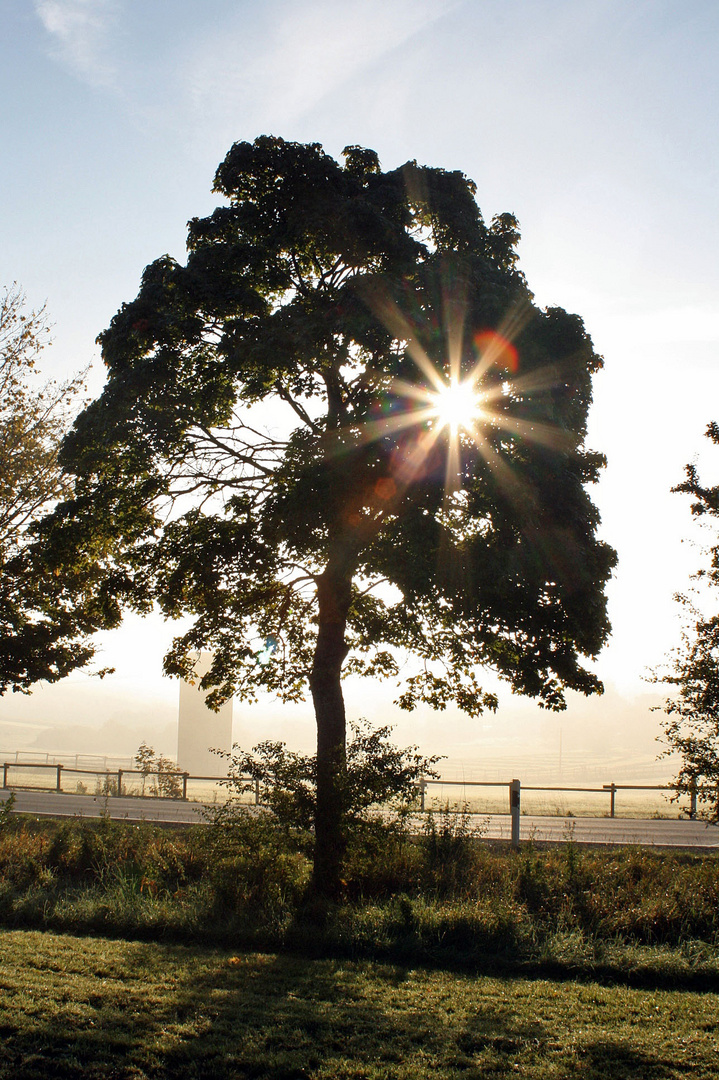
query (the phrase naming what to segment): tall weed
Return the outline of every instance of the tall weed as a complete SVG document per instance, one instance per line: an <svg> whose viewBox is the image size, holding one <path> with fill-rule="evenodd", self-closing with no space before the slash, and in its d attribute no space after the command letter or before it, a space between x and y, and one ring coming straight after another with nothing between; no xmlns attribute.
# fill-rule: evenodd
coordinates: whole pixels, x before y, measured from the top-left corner
<svg viewBox="0 0 719 1080"><path fill-rule="evenodd" d="M478 842L483 830L483 824L475 825L466 804L459 813L451 811L447 804L437 812L430 811L427 817L424 830L424 888L434 895L445 897L465 896L474 894L478 867Z"/></svg>
<svg viewBox="0 0 719 1080"><path fill-rule="evenodd" d="M280 827L271 813L218 806L208 824L174 830L150 825L108 821L35 822L15 815L12 824L0 831L0 922L4 925L44 926L146 937L181 936L187 939L230 940L269 947L292 941L304 947L311 938L330 947L369 954L475 956L514 949L525 955L565 954L584 942L582 956L607 946L687 948L692 941L710 949L719 948L719 856L629 849L597 851L571 844L550 850L527 846L518 854L484 841L470 816L444 810L429 817L423 834L412 832L412 817L367 818L352 830L348 850L345 900L324 913L319 929L307 904L312 834Z"/></svg>
<svg viewBox="0 0 719 1080"><path fill-rule="evenodd" d="M16 802L16 797L15 792L11 792L8 798L0 804L0 832L8 828L13 820L12 817L14 806Z"/></svg>

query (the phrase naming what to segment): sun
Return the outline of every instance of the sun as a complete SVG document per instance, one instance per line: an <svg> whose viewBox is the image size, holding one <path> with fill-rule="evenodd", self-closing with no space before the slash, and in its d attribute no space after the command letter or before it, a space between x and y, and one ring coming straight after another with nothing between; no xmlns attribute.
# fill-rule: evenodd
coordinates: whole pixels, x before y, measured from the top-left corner
<svg viewBox="0 0 719 1080"><path fill-rule="evenodd" d="M447 427L454 433L460 430L472 431L482 413L482 404L474 380L468 379L463 381L452 380L431 395L432 410L440 428Z"/></svg>

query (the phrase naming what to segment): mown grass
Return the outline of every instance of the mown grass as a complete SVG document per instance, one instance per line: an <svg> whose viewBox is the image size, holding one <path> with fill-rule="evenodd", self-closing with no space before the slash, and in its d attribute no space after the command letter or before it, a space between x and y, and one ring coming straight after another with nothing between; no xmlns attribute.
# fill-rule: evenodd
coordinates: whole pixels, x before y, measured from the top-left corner
<svg viewBox="0 0 719 1080"><path fill-rule="evenodd" d="M453 1077L709 1078L719 1074L719 860L716 856L625 849L600 851L574 846L516 852L483 843L463 817L433 817L424 836L410 837L402 822L359 824L353 831L342 900L319 907L308 892L310 837L284 830L267 817L221 813L211 825L177 829L108 821L42 822L6 814L0 825L0 980L0 1077L132 1080L172 1077L362 1078Z"/></svg>
<svg viewBox="0 0 719 1080"><path fill-rule="evenodd" d="M261 953L240 954L228 949L72 937L31 931L0 931L0 1079L34 1080L53 1078L135 1080L172 1077L229 1078L400 1080L411 1077L474 1078L520 1076L546 1080L562 1077L605 1078L715 1078L719 1072L719 1019L716 995L602 982L486 975L395 963Z"/></svg>

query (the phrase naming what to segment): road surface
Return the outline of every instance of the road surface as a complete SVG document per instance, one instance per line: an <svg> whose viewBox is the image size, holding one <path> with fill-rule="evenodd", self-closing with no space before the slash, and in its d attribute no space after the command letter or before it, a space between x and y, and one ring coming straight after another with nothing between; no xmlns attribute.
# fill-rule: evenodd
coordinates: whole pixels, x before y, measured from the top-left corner
<svg viewBox="0 0 719 1080"><path fill-rule="evenodd" d="M616 844L719 850L719 827L685 819L573 818L525 815L521 817L520 840L544 842L568 842L609 845ZM197 823L203 820L201 804L163 798L111 797L22 790L16 790L15 811L23 813L50 816L72 816L95 818L107 813L114 820L143 821L163 823ZM471 820L473 827L487 839L511 840L510 816L504 815L476 815ZM8 798L12 792L0 789L0 803Z"/></svg>

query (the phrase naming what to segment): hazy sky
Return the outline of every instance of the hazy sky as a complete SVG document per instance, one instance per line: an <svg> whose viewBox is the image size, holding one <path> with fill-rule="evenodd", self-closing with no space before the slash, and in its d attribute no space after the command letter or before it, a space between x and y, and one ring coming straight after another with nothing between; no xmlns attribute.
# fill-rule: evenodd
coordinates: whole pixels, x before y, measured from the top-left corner
<svg viewBox="0 0 719 1080"><path fill-rule="evenodd" d="M522 225L521 264L539 301L579 312L607 364L596 382L589 443L609 456L609 466L596 492L604 536L619 550L620 565L610 590L614 634L597 667L613 694L591 710L592 739L587 735L586 708L573 705L561 724L588 750L609 711L615 717L647 688L640 679L678 639L678 620L672 597L699 562L699 551L681 541L693 534L686 500L668 491L702 447L704 427L719 414L719 63L719 4L695 0L266 0L5 0L0 56L2 114L0 283L21 282L33 307L46 301L56 327L47 371L64 375L97 358L94 340L122 302L135 296L143 266L166 251L183 260L186 220L217 205L210 191L214 170L233 141L268 133L322 143L333 156L354 142L375 148L387 169L409 159L464 172L475 180L484 216L510 209ZM81 675L27 700L0 700L0 722L35 723L71 710L80 722L143 721L149 701L155 719L172 720L178 688L159 676L166 627L133 619L130 629L105 638L103 662L118 662L118 675L101 685ZM510 744L516 705L510 701L497 718L458 738L479 759L484 740ZM535 711L523 709L523 730L542 733L549 721ZM426 715L414 727L432 740L432 720ZM376 695L377 711L394 696L390 685ZM637 721L649 754L654 752L645 721ZM103 384L98 363L90 376L93 393ZM267 707L267 735L278 710ZM709 452L706 474L719 474ZM296 730L312 731L303 713Z"/></svg>

